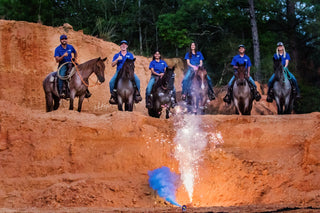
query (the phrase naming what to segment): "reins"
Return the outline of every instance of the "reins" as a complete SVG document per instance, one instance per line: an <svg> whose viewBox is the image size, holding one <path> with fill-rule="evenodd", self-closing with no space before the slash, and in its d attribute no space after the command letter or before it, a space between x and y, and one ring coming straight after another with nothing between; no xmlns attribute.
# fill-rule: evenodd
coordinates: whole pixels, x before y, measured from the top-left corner
<svg viewBox="0 0 320 213"><path fill-rule="evenodd" d="M75 67L78 75L80 78L80 79L85 86L89 87L93 87L97 85L101 85L100 81L99 83L97 78L97 82L93 85L91 85L91 86L84 81L83 78L80 73L77 65L73 60L71 60Z"/></svg>

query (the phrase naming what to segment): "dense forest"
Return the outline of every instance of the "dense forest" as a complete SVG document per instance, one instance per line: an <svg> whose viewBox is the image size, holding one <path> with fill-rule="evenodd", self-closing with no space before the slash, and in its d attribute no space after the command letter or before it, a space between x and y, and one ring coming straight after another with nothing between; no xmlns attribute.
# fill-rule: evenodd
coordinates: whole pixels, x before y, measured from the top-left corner
<svg viewBox="0 0 320 213"><path fill-rule="evenodd" d="M272 57L275 52L277 42L282 41L291 57L289 69L296 77L300 86L303 98L295 104L295 112L302 113L320 111L320 4L318 0L281 0L277 1L271 0L162 0L155 1L150 0L0 0L0 19L36 22L51 26L60 26L64 23L70 23L75 30L82 30L87 34L117 43L124 38L129 41L129 49L135 54L149 56L157 49L161 51L163 57L183 57L188 49L191 41L195 41L205 58L205 64L216 86L225 85L233 73L230 64L232 57L237 54L237 48L239 44L244 44L248 55L253 63L252 76L261 83L266 83L273 72L273 64Z"/></svg>

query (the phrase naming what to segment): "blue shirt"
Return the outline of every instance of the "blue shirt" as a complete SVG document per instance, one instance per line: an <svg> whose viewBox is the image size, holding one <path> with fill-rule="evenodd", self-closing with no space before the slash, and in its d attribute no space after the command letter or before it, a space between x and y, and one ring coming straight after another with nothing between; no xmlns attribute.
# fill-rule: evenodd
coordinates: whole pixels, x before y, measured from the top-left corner
<svg viewBox="0 0 320 213"><path fill-rule="evenodd" d="M239 54L235 56L234 56L232 60L231 65L236 66L237 66L237 63L242 64L246 63L246 67L245 65L246 68L251 67L251 63L250 58L246 55L245 54L242 58Z"/></svg>
<svg viewBox="0 0 320 213"><path fill-rule="evenodd" d="M119 56L120 55L122 56L122 60L118 60L117 63L117 71L119 71L122 67L126 60L126 59L130 59L133 60L134 58L133 54L129 52L128 51L124 57L121 53L121 52L117 53L116 53L113 58L112 62L114 62Z"/></svg>
<svg viewBox="0 0 320 213"><path fill-rule="evenodd" d="M156 73L161 74L159 73L163 73L165 72L165 68L168 67L165 61L161 60L158 62L155 60L154 60L150 62L149 69L153 68Z"/></svg>
<svg viewBox="0 0 320 213"><path fill-rule="evenodd" d="M285 66L286 62L286 60L289 60L290 62L291 59L289 54L287 53L286 52L286 57L283 56L285 55L280 55L279 53L279 57L275 52L274 57L276 59L277 59L281 58L282 62L282 65Z"/></svg>
<svg viewBox="0 0 320 213"><path fill-rule="evenodd" d="M64 52L68 52L68 56L64 57L59 63L59 66L64 63L67 62L71 62L72 57L71 53L77 54L76 53L76 51L72 45L68 44L66 45L66 49L63 48L62 45L59 45L55 50L54 57L58 56L59 57L60 57L66 53Z"/></svg>
<svg viewBox="0 0 320 213"><path fill-rule="evenodd" d="M199 51L197 52L195 53L197 54L192 54L191 59L189 57L189 53L190 52L186 53L185 58L185 60L189 59L190 60L190 64L195 65L193 66L198 66L200 64L200 60L202 60L203 62L204 58L201 52Z"/></svg>

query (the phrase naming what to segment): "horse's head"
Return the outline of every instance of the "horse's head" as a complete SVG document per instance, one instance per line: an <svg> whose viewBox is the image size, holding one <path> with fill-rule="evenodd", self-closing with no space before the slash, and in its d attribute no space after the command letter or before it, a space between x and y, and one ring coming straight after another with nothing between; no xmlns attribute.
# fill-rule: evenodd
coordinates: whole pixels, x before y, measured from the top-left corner
<svg viewBox="0 0 320 213"><path fill-rule="evenodd" d="M124 77L123 75L125 75L128 79L133 80L134 78L134 70L135 66L134 63L136 59L136 58L132 59L126 59L125 63L123 64L122 71L123 69L122 73L123 78Z"/></svg>
<svg viewBox="0 0 320 213"><path fill-rule="evenodd" d="M163 76L160 81L161 81L161 86L166 89L173 89L174 75L173 77L174 73L174 67L170 68L168 67L165 72Z"/></svg>
<svg viewBox="0 0 320 213"><path fill-rule="evenodd" d="M201 86L200 87L202 90L205 89L207 82L207 72L205 68L203 67L205 66L201 66L198 68L199 69L195 71L195 79L199 82Z"/></svg>
<svg viewBox="0 0 320 213"><path fill-rule="evenodd" d="M103 59L102 59L99 57L96 62L96 66L94 68L94 72L96 75L99 81L99 82L103 83L105 80L104 74L105 66L104 62L106 61L107 57Z"/></svg>
<svg viewBox="0 0 320 213"><path fill-rule="evenodd" d="M273 65L275 76L277 79L281 79L283 75L283 69L282 60L281 58L277 59L273 58Z"/></svg>

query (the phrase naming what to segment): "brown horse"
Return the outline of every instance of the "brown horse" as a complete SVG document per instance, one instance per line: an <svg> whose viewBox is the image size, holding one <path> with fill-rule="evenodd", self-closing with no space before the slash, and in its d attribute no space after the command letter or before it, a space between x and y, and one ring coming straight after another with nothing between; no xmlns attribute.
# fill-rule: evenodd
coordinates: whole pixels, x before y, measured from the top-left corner
<svg viewBox="0 0 320 213"><path fill-rule="evenodd" d="M202 66L195 71L195 72L192 79L191 86L191 102L192 112L196 114L199 109L203 115L208 102L208 90L207 73L206 69Z"/></svg>
<svg viewBox="0 0 320 213"><path fill-rule="evenodd" d="M246 64L241 64L237 63L238 69L237 73L235 75L235 81L233 85L233 102L236 108L236 113L242 115L250 115L251 113L252 108L253 96L251 92L247 78L248 78L248 72L247 74Z"/></svg>
<svg viewBox="0 0 320 213"><path fill-rule="evenodd" d="M95 73L99 81L102 83L105 81L104 73L105 67L104 61L108 58L101 59L100 57L95 59L90 60L82 64L78 65L78 73L71 76L69 80L70 96L70 101L69 110L73 110L74 98L79 97L78 107L78 111L81 111L82 104L85 97L86 92L88 83L88 79L91 74ZM43 81L43 86L45 94L46 102L46 111L49 112L53 110L57 110L59 107L60 98L57 86L57 72L53 72L46 76L46 77ZM83 81L86 82L87 85L84 84Z"/></svg>

